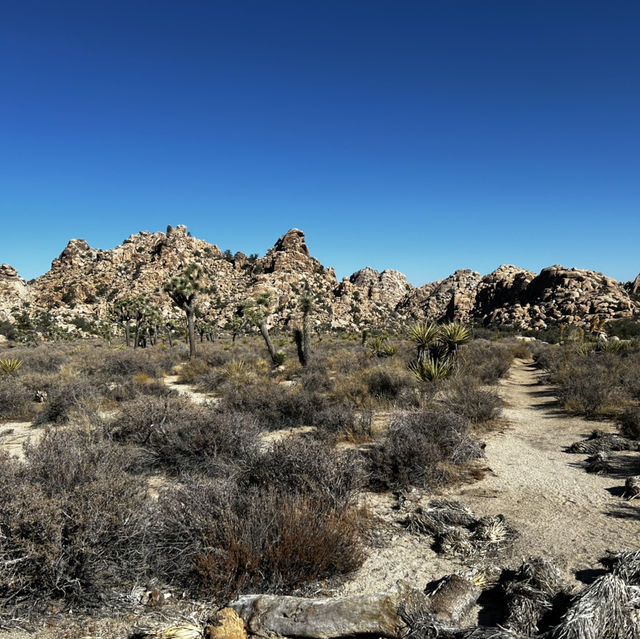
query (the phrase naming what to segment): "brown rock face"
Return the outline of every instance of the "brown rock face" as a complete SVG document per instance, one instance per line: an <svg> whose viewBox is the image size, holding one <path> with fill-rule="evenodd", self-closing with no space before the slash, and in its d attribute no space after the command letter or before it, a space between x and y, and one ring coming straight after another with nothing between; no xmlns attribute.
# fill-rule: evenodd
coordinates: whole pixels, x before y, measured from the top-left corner
<svg viewBox="0 0 640 639"><path fill-rule="evenodd" d="M274 247L268 250L266 255L260 262L265 272L270 273L278 271L291 271L312 273L322 268L320 263L316 259L311 257L305 239L304 233L298 229L291 229L286 234L279 238Z"/></svg>
<svg viewBox="0 0 640 639"><path fill-rule="evenodd" d="M635 280L629 283L628 288L632 295L639 295L640 293L640 274L638 274L635 279Z"/></svg>

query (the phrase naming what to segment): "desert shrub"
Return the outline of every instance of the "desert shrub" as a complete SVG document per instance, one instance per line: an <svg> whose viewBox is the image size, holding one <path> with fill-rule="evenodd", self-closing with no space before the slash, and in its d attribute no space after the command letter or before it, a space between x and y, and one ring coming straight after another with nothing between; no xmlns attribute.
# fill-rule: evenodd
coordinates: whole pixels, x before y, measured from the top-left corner
<svg viewBox="0 0 640 639"><path fill-rule="evenodd" d="M379 367L372 369L365 374L365 382L367 386L368 392L373 398L391 401L404 400L404 402L410 402L412 397L415 397L415 392L416 386L414 377L404 370L396 370Z"/></svg>
<svg viewBox="0 0 640 639"><path fill-rule="evenodd" d="M4 601L7 614L15 606L36 604L43 607L50 598L64 598L68 601L96 602L103 596L106 587L123 586L127 578L144 571L145 494L140 482L123 471L122 452L96 437L85 433L47 431L39 443L26 446L24 465L5 456L0 465L0 600Z"/></svg>
<svg viewBox="0 0 640 639"><path fill-rule="evenodd" d="M166 349L157 347L142 349L113 349L101 348L87 349L78 363L79 370L84 377L95 379L102 382L109 382L115 379L125 377L130 378L138 374L143 374L151 378L157 378L170 371L179 360L180 356L178 349Z"/></svg>
<svg viewBox="0 0 640 639"><path fill-rule="evenodd" d="M531 342L529 342L522 340L516 340L511 344L509 346L509 352L512 358L516 358L528 360L532 357L532 350L530 346Z"/></svg>
<svg viewBox="0 0 640 639"><path fill-rule="evenodd" d="M20 379L8 376L2 376L0 379L0 419L25 419L31 416L34 412L33 397L33 393L24 385Z"/></svg>
<svg viewBox="0 0 640 639"><path fill-rule="evenodd" d="M43 404L42 408L34 420L35 424L40 425L48 423L63 424L68 422L73 414L83 411L88 412L93 412L94 405L98 398L97 390L89 382L71 379L49 389L47 401Z"/></svg>
<svg viewBox="0 0 640 639"><path fill-rule="evenodd" d="M132 444L142 449L144 454L136 459L145 467L163 467L167 472L178 473L191 469L216 474L223 472L226 466L233 463L248 464L257 455L259 446L257 423L253 417L244 413L218 411L210 406L201 406L181 397L142 397L123 404L117 416L113 418L106 428L107 435L115 441Z"/></svg>
<svg viewBox="0 0 640 639"><path fill-rule="evenodd" d="M65 345L45 343L34 347L22 347L11 349L11 357L19 359L23 362L22 372L46 373L57 372L60 368L68 359L71 349L70 345Z"/></svg>
<svg viewBox="0 0 640 639"><path fill-rule="evenodd" d="M333 390L334 384L330 378L326 367L312 364L303 368L299 378L299 382L302 388L308 391L323 392L329 392Z"/></svg>
<svg viewBox="0 0 640 639"><path fill-rule="evenodd" d="M501 414L503 402L500 397L493 391L481 389L474 385L473 380L457 380L443 398L441 403L451 412L461 416L473 424L482 424L496 419Z"/></svg>
<svg viewBox="0 0 640 639"><path fill-rule="evenodd" d="M194 357L194 358L182 364L179 371L178 380L180 383L189 384L195 384L199 382L202 377L210 373L211 368L207 361L199 357Z"/></svg>
<svg viewBox="0 0 640 639"><path fill-rule="evenodd" d="M574 354L551 371L550 380L556 384L556 394L558 399L567 410L592 416L610 410L619 395L618 372L619 357L608 353L591 352L585 355Z"/></svg>
<svg viewBox="0 0 640 639"><path fill-rule="evenodd" d="M131 378L124 378L120 381L111 383L101 389L105 398L117 402L125 402L141 396L153 396L161 398L169 396L175 396L179 393L175 390L169 388L160 380L145 377L145 374L139 374Z"/></svg>
<svg viewBox="0 0 640 639"><path fill-rule="evenodd" d="M220 387L219 391L222 395L219 407L221 411L243 412L248 413L256 417L261 428L271 430L306 425L314 425L316 413L327 407L329 401L319 393L308 391L301 387L286 387L272 381L265 380L259 383L254 382L241 385L231 384L226 384Z"/></svg>
<svg viewBox="0 0 640 639"><path fill-rule="evenodd" d="M239 487L231 480L222 483L211 480L193 479L160 494L156 542L154 557L159 573L191 591L224 602L243 592L286 592L310 582L351 571L361 564L363 556L357 527L347 507L337 507L320 493L301 489L289 493L271 488L264 489Z"/></svg>
<svg viewBox="0 0 640 639"><path fill-rule="evenodd" d="M459 364L459 374L464 377L472 378L483 384L496 384L508 371L513 359L513 351L507 344L492 342L478 338L460 349Z"/></svg>
<svg viewBox="0 0 640 639"><path fill-rule="evenodd" d="M271 487L286 492L306 490L321 494L335 505L347 504L364 480L364 470L360 456L354 451L338 453L325 442L305 437L290 437L283 441L275 443L253 459L253 463L242 478L242 484L267 489Z"/></svg>
<svg viewBox="0 0 640 639"><path fill-rule="evenodd" d="M620 319L607 321L605 328L608 335L617 337L623 340L627 340L640 337L640 320L637 318L624 318Z"/></svg>
<svg viewBox="0 0 640 639"><path fill-rule="evenodd" d="M629 439L640 440L640 406L634 406L626 409L620 418L620 431L623 436L629 438Z"/></svg>
<svg viewBox="0 0 640 639"><path fill-rule="evenodd" d="M412 485L422 487L443 483L449 478L444 465L449 463L459 464L481 455L481 445L469 436L467 422L463 417L447 411L431 409L430 410L407 412L397 417L391 424L384 440L369 451L370 481L372 488L379 490L402 487Z"/></svg>

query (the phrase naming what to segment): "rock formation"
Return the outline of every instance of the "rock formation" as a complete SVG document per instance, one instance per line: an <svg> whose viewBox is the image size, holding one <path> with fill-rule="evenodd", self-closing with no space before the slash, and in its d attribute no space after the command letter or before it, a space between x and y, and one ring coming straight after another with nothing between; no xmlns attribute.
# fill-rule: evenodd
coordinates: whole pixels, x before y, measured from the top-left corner
<svg viewBox="0 0 640 639"><path fill-rule="evenodd" d="M32 300L32 293L26 281L19 276L17 270L8 264L0 264L0 321L7 321L15 314L24 309L26 304L30 304Z"/></svg>
<svg viewBox="0 0 640 639"><path fill-rule="evenodd" d="M44 275L27 284L9 265L0 265L0 320L10 320L21 310L48 312L55 320L70 327L74 318L93 320L106 317L108 306L119 298L144 293L158 305L166 316L177 315L162 287L165 281L193 261L202 265L204 290L200 300L201 310L222 327L235 316L243 303L269 290L274 300L272 322L285 326L300 320L299 302L301 295L309 292L316 298L312 320L319 326L353 330L365 327L402 326L417 319L447 320L454 319L481 324L518 325L524 328L543 328L560 323L588 325L592 320L629 317L640 311L640 276L633 282L623 284L594 271L551 266L537 274L511 265L504 265L484 277L470 270L458 270L447 278L418 287L410 285L402 273L392 270L379 271L366 267L338 283L333 269L325 267L311 255L303 232L297 229L288 230L261 259L238 252L233 255L191 235L184 226L168 226L166 232L141 232L127 238L121 245L109 250L94 249L83 239L72 239Z"/></svg>

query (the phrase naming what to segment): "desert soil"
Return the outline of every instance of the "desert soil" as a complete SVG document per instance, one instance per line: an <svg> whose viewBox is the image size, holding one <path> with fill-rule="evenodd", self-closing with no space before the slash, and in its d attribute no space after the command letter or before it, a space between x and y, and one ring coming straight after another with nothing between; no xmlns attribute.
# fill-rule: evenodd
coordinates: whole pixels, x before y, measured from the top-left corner
<svg viewBox="0 0 640 639"><path fill-rule="evenodd" d="M640 545L640 505L622 500L620 493L625 477L638 472L640 457L637 453L616 453L616 471L611 476L587 474L583 466L586 455L568 454L565 450L570 444L586 437L595 428L615 432L613 423L590 421L570 416L558 409L550 388L540 383L541 373L531 362L516 360L507 378L501 381L499 391L505 402L503 427L485 434L486 458L482 463L488 467L483 480L447 489L440 496L460 501L480 516L503 514L508 522L518 530L519 536L511 546L488 563L513 568L526 557L543 556L557 564L570 584L578 586L577 577L587 577L586 571L598 568L598 560L609 550L638 549ZM396 523L404 514L393 508L395 501L391 495L366 495L371 511L388 524L386 542L373 549L361 569L339 588L336 594L344 595L378 591L389 588L400 578L420 587L450 572L471 574L486 570L488 561L478 557L478 566L473 566L474 559L461 561L444 558L431 549L432 538L409 534ZM419 503L427 505L432 496L424 496Z"/></svg>

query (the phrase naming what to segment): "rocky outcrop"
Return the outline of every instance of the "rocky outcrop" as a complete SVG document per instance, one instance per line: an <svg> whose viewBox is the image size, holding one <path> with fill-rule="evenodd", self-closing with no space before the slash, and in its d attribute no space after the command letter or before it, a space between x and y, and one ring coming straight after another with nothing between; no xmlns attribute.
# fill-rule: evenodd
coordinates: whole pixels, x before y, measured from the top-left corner
<svg viewBox="0 0 640 639"><path fill-rule="evenodd" d="M542 270L539 275L532 277L533 273L511 271L506 279L514 278L506 288L498 282L489 285L485 291L486 297L485 304L477 309L477 315L487 323L500 324L518 324L527 327L543 329L553 324L568 323L589 325L595 319L615 319L632 316L638 308L622 285L603 274L588 270L573 268L569 269L556 265Z"/></svg>
<svg viewBox="0 0 640 639"><path fill-rule="evenodd" d="M0 264L0 321L6 321L11 319L14 314L23 310L26 304L30 304L33 298L32 293L26 281L20 277L16 269L7 264Z"/></svg>
<svg viewBox="0 0 640 639"><path fill-rule="evenodd" d="M462 269L455 272L450 276L442 280L427 284L410 292L398 306L398 309L408 313L412 316L418 318L424 317L436 321L456 318L462 321L467 321L472 317L475 301L476 289L481 279L481 274L468 269Z"/></svg>
<svg viewBox="0 0 640 639"><path fill-rule="evenodd" d="M638 274L635 279L631 282L625 287L632 295L636 296L640 295L640 274Z"/></svg>
<svg viewBox="0 0 640 639"><path fill-rule="evenodd" d="M276 243L259 262L265 273L271 273L279 271L286 272L296 272L313 273L322 270L323 268L319 261L311 257L306 242L304 233L298 229L291 229L284 235L278 239Z"/></svg>
<svg viewBox="0 0 640 639"><path fill-rule="evenodd" d="M222 327L233 318L242 304L266 291L273 297L272 323L284 326L299 323L301 316L299 302L302 295L309 293L316 299L311 320L321 327L354 330L366 327L401 327L417 319L444 320L451 319L493 325L517 324L525 328L544 328L555 323L573 323L588 326L590 322L631 316L639 311L640 276L625 286L597 272L553 266L538 274L507 264L484 276L467 269L457 271L447 278L416 288L399 271L364 268L338 283L333 269L324 267L310 252L303 231L296 229L288 230L262 258L241 253L221 252L218 247L191 235L183 225L167 227L166 232L140 232L127 238L121 245L109 250L94 249L83 239L72 239L53 262L49 271L28 284L8 265L0 266L0 319L11 319L19 310L45 311L72 330L76 317L91 321L105 317L110 304L121 297L144 294L152 298L166 316L179 315L163 290L163 283L193 261L203 269L203 290L199 303L201 310Z"/></svg>
<svg viewBox="0 0 640 639"><path fill-rule="evenodd" d="M395 308L413 287L407 281L405 276L398 271L392 270L386 270L381 273L374 269L367 267L356 272L350 276L349 281L354 286L353 290L361 293L361 296L373 302L381 304L389 308Z"/></svg>

